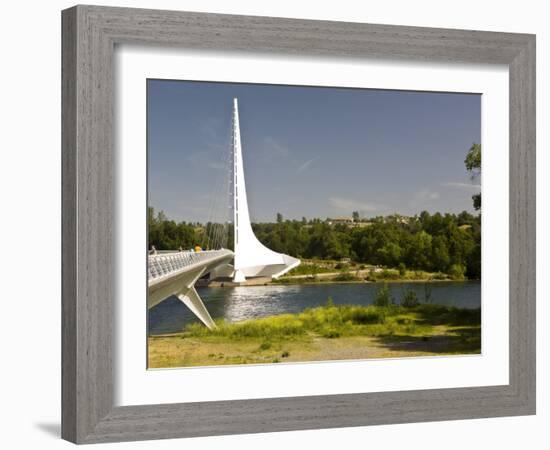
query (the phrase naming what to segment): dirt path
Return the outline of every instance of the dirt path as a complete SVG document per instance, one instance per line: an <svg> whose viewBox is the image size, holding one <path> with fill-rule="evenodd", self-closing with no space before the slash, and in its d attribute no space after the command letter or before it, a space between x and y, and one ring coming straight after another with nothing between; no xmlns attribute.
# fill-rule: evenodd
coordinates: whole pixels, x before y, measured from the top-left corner
<svg viewBox="0 0 550 450"><path fill-rule="evenodd" d="M180 335L149 337L149 368L195 366L278 363L313 361L348 360L383 358L396 358L420 356L436 356L454 354L479 353L478 349L472 350L457 349L453 336L440 334L427 337L404 336L388 338L365 336L342 337L333 339L316 336L309 336L283 342L270 342L259 339L247 339L232 341L223 341L218 339L198 338L184 338Z"/></svg>

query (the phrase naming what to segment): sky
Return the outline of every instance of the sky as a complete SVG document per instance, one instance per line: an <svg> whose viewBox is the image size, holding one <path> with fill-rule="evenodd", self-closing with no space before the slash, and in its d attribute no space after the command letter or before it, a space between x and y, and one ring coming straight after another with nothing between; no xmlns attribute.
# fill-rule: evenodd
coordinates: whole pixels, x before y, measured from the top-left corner
<svg viewBox="0 0 550 450"><path fill-rule="evenodd" d="M392 214L415 215L422 211L459 213L464 210L473 212L471 195L480 192L479 179L472 180L464 165L465 155L473 143L481 143L481 95L445 93L184 81L174 80L147 80L148 202L156 211L163 210L168 217L177 221L204 222L212 218L229 217L229 199L226 193L227 162L231 151L232 99L238 97L244 169L251 220L255 222L273 222L278 211L285 219L318 218L349 216L357 210L363 218Z"/></svg>

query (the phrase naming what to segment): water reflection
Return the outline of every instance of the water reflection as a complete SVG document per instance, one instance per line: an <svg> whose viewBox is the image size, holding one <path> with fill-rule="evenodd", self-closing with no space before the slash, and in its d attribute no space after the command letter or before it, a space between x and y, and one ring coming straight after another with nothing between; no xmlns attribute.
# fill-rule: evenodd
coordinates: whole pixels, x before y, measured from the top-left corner
<svg viewBox="0 0 550 450"><path fill-rule="evenodd" d="M362 284L275 285L247 287L199 288L199 294L203 299L213 319L222 318L231 322L286 313L294 313L324 304L330 296L336 304L352 304L365 305L372 304L379 285L374 283ZM405 291L410 289L415 291L420 302L428 302L470 308L480 307L481 287L479 282L446 283L389 283L390 291L397 303L402 298ZM160 334L181 331L186 324L199 321L177 298L172 297L149 311L149 333Z"/></svg>

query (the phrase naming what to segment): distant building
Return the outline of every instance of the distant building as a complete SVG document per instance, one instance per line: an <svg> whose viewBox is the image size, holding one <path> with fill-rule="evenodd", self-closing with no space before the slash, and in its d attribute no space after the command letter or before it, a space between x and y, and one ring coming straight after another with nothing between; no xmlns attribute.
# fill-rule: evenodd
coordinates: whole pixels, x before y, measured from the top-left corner
<svg viewBox="0 0 550 450"><path fill-rule="evenodd" d="M353 224L354 222L353 218L351 217L345 217L343 216L341 217L327 218L326 221L329 225L346 224Z"/></svg>
<svg viewBox="0 0 550 450"><path fill-rule="evenodd" d="M325 222L329 225L346 225L349 227L366 227L372 225L372 222L365 220L354 220L353 217L342 216L342 217L327 218Z"/></svg>

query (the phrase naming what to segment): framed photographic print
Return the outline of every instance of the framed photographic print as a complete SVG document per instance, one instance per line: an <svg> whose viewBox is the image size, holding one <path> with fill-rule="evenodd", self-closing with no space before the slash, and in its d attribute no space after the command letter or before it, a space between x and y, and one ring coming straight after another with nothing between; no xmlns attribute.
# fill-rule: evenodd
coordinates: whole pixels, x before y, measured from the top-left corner
<svg viewBox="0 0 550 450"><path fill-rule="evenodd" d="M63 10L63 438L81 443L245 433L530 414L535 410L535 39L532 35L85 6Z"/></svg>

